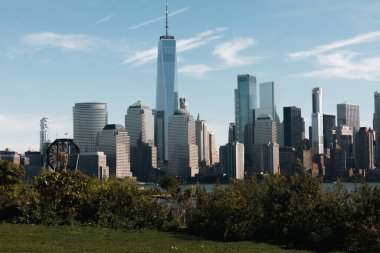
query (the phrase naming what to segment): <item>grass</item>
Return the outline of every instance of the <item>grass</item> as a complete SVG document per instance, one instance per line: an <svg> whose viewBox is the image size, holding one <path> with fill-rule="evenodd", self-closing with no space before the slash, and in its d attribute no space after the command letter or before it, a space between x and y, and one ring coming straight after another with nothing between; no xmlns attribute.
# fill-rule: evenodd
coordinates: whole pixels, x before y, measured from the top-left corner
<svg viewBox="0 0 380 253"><path fill-rule="evenodd" d="M144 253L167 252L201 253L232 252L246 253L253 252L291 252L280 247L261 243L247 242L217 242L206 240L196 237L186 235L148 230L137 230L125 231L96 227L62 226L25 225L7 224L0 224L0 252L105 252L129 252Z"/></svg>

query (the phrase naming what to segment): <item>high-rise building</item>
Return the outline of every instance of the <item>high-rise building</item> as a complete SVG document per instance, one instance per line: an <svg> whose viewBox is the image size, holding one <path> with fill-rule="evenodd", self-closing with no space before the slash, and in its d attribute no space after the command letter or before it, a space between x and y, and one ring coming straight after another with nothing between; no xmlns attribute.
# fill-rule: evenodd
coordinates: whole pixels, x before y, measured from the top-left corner
<svg viewBox="0 0 380 253"><path fill-rule="evenodd" d="M375 92L374 95L374 108L373 127L374 131L375 129L376 137L376 145L375 150L376 164L377 168L380 168L380 92Z"/></svg>
<svg viewBox="0 0 380 253"><path fill-rule="evenodd" d="M210 156L210 165L213 165L219 162L219 156L216 145L216 138L214 133L213 132L209 132L209 138Z"/></svg>
<svg viewBox="0 0 380 253"><path fill-rule="evenodd" d="M263 82L265 83L260 83L260 104L259 111L257 116L261 115L262 114L267 114L271 116L274 120L276 120L277 112L276 114L275 101L274 82Z"/></svg>
<svg viewBox="0 0 380 253"><path fill-rule="evenodd" d="M130 156L131 170L134 176L139 180L145 180L149 179L149 175L152 171L150 170L157 168L157 149L154 143L154 116L151 108L145 105L140 101L138 101L130 106L127 111L127 115L125 117L125 127L130 137Z"/></svg>
<svg viewBox="0 0 380 253"><path fill-rule="evenodd" d="M280 163L281 174L290 175L294 174L294 173L296 170L296 165L297 153L295 148L291 146L287 146L285 147L281 147L279 151L279 155Z"/></svg>
<svg viewBox="0 0 380 253"><path fill-rule="evenodd" d="M174 115L170 117L168 127L169 131L168 140L168 175L174 176L185 177L193 177L199 172L198 161L198 148L196 144L195 127L195 122L193 118L190 114L186 109L179 109L175 111Z"/></svg>
<svg viewBox="0 0 380 253"><path fill-rule="evenodd" d="M243 144L238 142L233 142L235 143L228 143L224 146L220 146L219 150L220 156L220 167L223 173L227 174L230 178L239 179L244 179L244 146Z"/></svg>
<svg viewBox="0 0 380 253"><path fill-rule="evenodd" d="M40 121L40 152L43 152L44 144L46 142L49 140L48 133L48 119L47 117L43 117Z"/></svg>
<svg viewBox="0 0 380 253"><path fill-rule="evenodd" d="M210 156L209 137L209 133L207 124L205 120L201 120L199 114L198 115L196 122L195 120L196 130L196 143L198 147L198 156L199 164L203 166L209 166L210 164Z"/></svg>
<svg viewBox="0 0 380 253"><path fill-rule="evenodd" d="M301 116L301 108L298 108L294 106L290 107L284 107L283 109L284 125L284 145L288 147L292 147L297 148L301 144L303 137L304 128L303 119Z"/></svg>
<svg viewBox="0 0 380 253"><path fill-rule="evenodd" d="M76 103L73 109L73 137L74 141L80 149L80 152L96 152L97 135L104 127L108 121L107 110L107 106L105 103L92 102L88 103Z"/></svg>
<svg viewBox="0 0 380 253"><path fill-rule="evenodd" d="M252 131L252 125L254 120L252 110L257 108L257 98L256 81L256 77L248 74L237 75L237 89L235 89L235 128L236 140L245 145L245 152L248 152L247 147L251 144L251 140L246 140L245 136L250 136L250 134L246 132Z"/></svg>
<svg viewBox="0 0 380 253"><path fill-rule="evenodd" d="M322 93L322 88L318 87L317 87L312 90L312 146L313 154L315 155L324 153L324 147L323 126L323 120Z"/></svg>
<svg viewBox="0 0 380 253"><path fill-rule="evenodd" d="M235 123L230 123L229 126L228 139L228 143L234 143L236 140L236 130Z"/></svg>
<svg viewBox="0 0 380 253"><path fill-rule="evenodd" d="M131 177L132 175L130 168L130 140L128 134L123 125L115 124L107 124L103 129L98 135L97 147L98 151L104 152L107 157L107 165L109 168L109 175L118 178Z"/></svg>
<svg viewBox="0 0 380 253"><path fill-rule="evenodd" d="M374 142L374 131L365 127L361 127L357 133L356 131L355 138L355 151L356 165L356 169L369 170L374 168L373 146Z"/></svg>
<svg viewBox="0 0 380 253"><path fill-rule="evenodd" d="M357 132L360 127L360 122L359 105L347 104L348 103L343 103L341 104L337 104L337 125L345 125L351 127L356 130Z"/></svg>
<svg viewBox="0 0 380 253"><path fill-rule="evenodd" d="M159 163L162 164L168 160L168 122L170 118L178 108L178 95L177 72L176 42L174 36L168 34L168 16L167 5L166 8L166 34L160 37L158 46L157 69L157 77L156 100L156 129L160 132L156 136L157 155Z"/></svg>
<svg viewBox="0 0 380 253"><path fill-rule="evenodd" d="M12 151L7 148L6 149L2 151L0 149L0 159L11 162L17 165L21 165L21 155L16 152L17 151Z"/></svg>
<svg viewBox="0 0 380 253"><path fill-rule="evenodd" d="M97 178L100 180L104 180L109 178L109 168L107 165L107 158L104 152L83 152L85 153L81 153L79 157L78 170L87 175L91 177Z"/></svg>
<svg viewBox="0 0 380 253"><path fill-rule="evenodd" d="M277 143L277 132L276 123L272 118L270 115L262 115L257 118L257 119L255 123L254 136L255 134L255 144L265 144L269 142L276 143Z"/></svg>
<svg viewBox="0 0 380 253"><path fill-rule="evenodd" d="M353 128L345 125L341 125L337 127L336 132L336 141L340 148L341 149L345 150L346 152L347 157L352 157L353 155L353 151L354 133Z"/></svg>
<svg viewBox="0 0 380 253"><path fill-rule="evenodd" d="M331 149L333 148L334 140L334 136L333 132L335 131L336 126L335 119L336 119L335 115L331 115L323 114L323 127L324 145L324 149Z"/></svg>

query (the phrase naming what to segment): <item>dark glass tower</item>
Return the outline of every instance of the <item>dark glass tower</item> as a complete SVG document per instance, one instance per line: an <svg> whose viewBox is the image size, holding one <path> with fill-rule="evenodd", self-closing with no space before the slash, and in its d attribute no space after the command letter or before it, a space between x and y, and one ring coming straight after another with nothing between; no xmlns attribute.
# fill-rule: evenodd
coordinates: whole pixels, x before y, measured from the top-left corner
<svg viewBox="0 0 380 253"><path fill-rule="evenodd" d="M156 105L156 115L160 115L159 124L155 127L161 130L163 134L157 135L156 136L157 154L158 162L161 163L168 160L168 141L168 120L178 108L178 93L177 74L176 41L174 36L168 34L168 17L167 4L166 6L166 34L160 37L158 46L157 69Z"/></svg>
<svg viewBox="0 0 380 253"><path fill-rule="evenodd" d="M292 107L284 107L283 109L284 123L284 145L288 147L294 147L296 148L301 144L303 136L304 128L303 118L301 116L301 108L298 108L294 106L290 106Z"/></svg>

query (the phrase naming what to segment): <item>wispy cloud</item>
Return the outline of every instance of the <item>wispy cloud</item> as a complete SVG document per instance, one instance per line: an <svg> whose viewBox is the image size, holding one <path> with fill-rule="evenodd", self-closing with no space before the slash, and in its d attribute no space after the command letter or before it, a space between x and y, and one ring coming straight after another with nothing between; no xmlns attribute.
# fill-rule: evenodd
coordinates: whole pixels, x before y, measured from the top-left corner
<svg viewBox="0 0 380 253"><path fill-rule="evenodd" d="M228 29L224 27L220 27L215 29L206 31L198 34L193 37L189 38L181 39L177 41L177 52L179 53L191 50L202 46L206 44L211 41L221 38L220 33ZM130 64L134 66L138 66L155 60L157 56L157 47L153 47L146 50L135 52L132 56L127 57L122 64Z"/></svg>
<svg viewBox="0 0 380 253"><path fill-rule="evenodd" d="M252 62L256 59L255 57L243 56L238 55L239 52L248 48L255 44L255 40L252 38L236 38L231 41L226 42L219 45L214 48L213 54L221 58L226 63L224 64L228 66L232 65L235 66L246 65Z"/></svg>
<svg viewBox="0 0 380 253"><path fill-rule="evenodd" d="M40 33L28 34L22 37L22 42L30 46L42 47L43 46L59 47L67 51L88 51L93 49L97 47L103 40L99 38L87 35L81 34L61 34L50 32L44 32Z"/></svg>
<svg viewBox="0 0 380 253"><path fill-rule="evenodd" d="M315 47L309 50L290 53L288 57L293 60L299 60L312 57L312 58L316 63L317 69L303 73L297 74L292 76L331 78L358 79L371 81L380 80L380 55L373 55L369 57L364 54L348 49L344 49L344 48L365 43L375 42L380 40L380 31L374 31L368 33L362 34L348 39L336 41L331 43Z"/></svg>
<svg viewBox="0 0 380 253"><path fill-rule="evenodd" d="M165 16L159 16L161 17L154 18L150 20L146 21L143 22L133 26L132 26L127 29L131 30L146 26L151 24L154 23L158 22L165 19ZM186 12L191 9L189 8L191 7L184 7L186 8L182 8L168 14L168 17L170 17L181 14L182 13Z"/></svg>
<svg viewBox="0 0 380 253"><path fill-rule="evenodd" d="M94 25L98 25L105 22L109 21L115 17L116 16L116 12L113 13L107 16L102 18L94 23L92 24Z"/></svg>
<svg viewBox="0 0 380 253"><path fill-rule="evenodd" d="M240 52L247 49L255 44L255 40L252 38L234 38L233 40L222 43L216 46L213 51L213 54L222 60L222 62L215 64L208 65L204 64L199 64L187 65L179 69L179 72L185 74L190 75L194 77L200 78L204 77L207 73L212 72L224 70L241 66L250 64L259 59L260 57L247 56L243 56L239 55Z"/></svg>
<svg viewBox="0 0 380 253"><path fill-rule="evenodd" d="M338 49L349 46L365 43L376 41L380 40L380 31L374 31L368 33L362 34L348 39L336 41L331 43L315 47L310 50L295 52L291 53L288 55L290 59L296 59L294 60L306 58L312 56L317 56L322 53L329 51Z"/></svg>

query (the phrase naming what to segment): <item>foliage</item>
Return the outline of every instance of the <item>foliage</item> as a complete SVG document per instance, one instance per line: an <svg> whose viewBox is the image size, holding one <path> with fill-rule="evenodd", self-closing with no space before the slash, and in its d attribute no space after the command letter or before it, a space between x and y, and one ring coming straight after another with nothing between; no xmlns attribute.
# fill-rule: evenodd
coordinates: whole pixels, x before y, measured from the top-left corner
<svg viewBox="0 0 380 253"><path fill-rule="evenodd" d="M176 178L167 176L164 176L160 178L158 184L159 182L160 187L167 191L168 192L172 194L174 194L179 193L180 189L179 185L179 181Z"/></svg>
<svg viewBox="0 0 380 253"><path fill-rule="evenodd" d="M0 185L6 185L20 183L23 179L25 176L25 171L23 167L7 161L3 160L0 159Z"/></svg>

